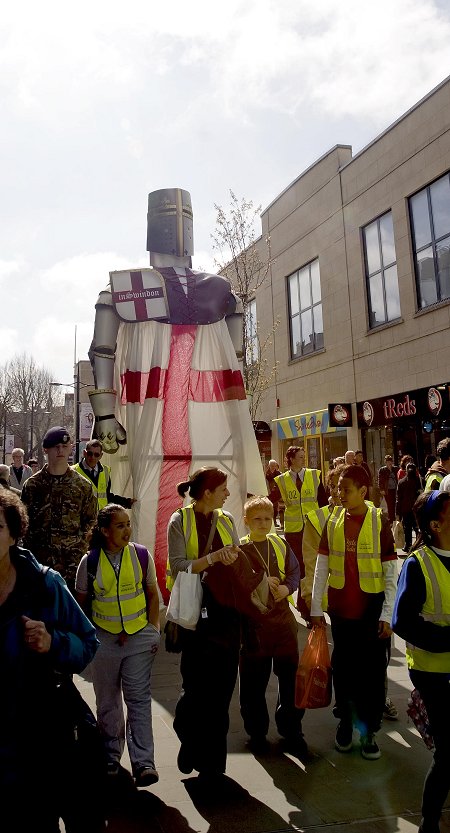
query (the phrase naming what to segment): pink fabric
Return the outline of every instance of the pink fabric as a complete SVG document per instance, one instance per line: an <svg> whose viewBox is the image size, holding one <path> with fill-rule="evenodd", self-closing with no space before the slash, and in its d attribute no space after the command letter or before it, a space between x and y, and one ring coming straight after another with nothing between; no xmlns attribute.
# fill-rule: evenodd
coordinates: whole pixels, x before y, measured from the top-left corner
<svg viewBox="0 0 450 833"><path fill-rule="evenodd" d="M188 382L187 389L187 400L201 402L217 402L233 400L246 400L246 395L241 372L237 370L213 370L203 371L188 369L187 374ZM127 370L121 377L121 402L124 406L129 403L134 403L144 404L145 399L157 398L161 399L165 397L168 371L156 366L147 372ZM188 325L173 325L173 327L181 328Z"/></svg>

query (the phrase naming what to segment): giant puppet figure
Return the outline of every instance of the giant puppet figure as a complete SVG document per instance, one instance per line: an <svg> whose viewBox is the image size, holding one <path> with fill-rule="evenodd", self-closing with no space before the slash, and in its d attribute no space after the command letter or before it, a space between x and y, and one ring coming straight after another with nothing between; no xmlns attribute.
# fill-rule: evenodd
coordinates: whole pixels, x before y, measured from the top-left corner
<svg viewBox="0 0 450 833"><path fill-rule="evenodd" d="M111 285L100 294L96 307L95 333L90 353L96 389L89 394L95 417L94 432L108 457L115 492L139 498L133 507L133 537L154 552L159 586L166 601L167 524L171 515L182 503L175 486L201 466L218 466L228 473L229 497L225 506L234 516L238 526L242 525L242 506L248 493L266 494L266 485L237 356L242 355L242 314L228 281L222 276L192 271L193 238L191 201L189 192L179 189L162 189L149 194L147 244L151 267L110 273Z"/></svg>

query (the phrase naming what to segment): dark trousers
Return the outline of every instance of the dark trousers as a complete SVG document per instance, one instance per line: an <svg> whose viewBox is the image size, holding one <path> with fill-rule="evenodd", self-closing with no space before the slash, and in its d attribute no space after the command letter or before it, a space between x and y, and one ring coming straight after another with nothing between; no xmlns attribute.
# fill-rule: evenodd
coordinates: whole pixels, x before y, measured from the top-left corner
<svg viewBox="0 0 450 833"><path fill-rule="evenodd" d="M278 694L275 715L275 722L280 735L294 741L302 732L302 721L304 710L295 708L295 686L299 657L296 619L288 610L286 616L280 617L280 621L254 630L250 638L245 636L241 651L239 669L239 685L240 709L246 732L252 737L261 737L267 734L270 720L266 700L266 692L272 669L278 680Z"/></svg>
<svg viewBox="0 0 450 833"><path fill-rule="evenodd" d="M395 513L396 493L396 489L387 489L385 493L389 519L392 524L395 520Z"/></svg>
<svg viewBox="0 0 450 833"><path fill-rule="evenodd" d="M415 518L414 514L411 510L403 515L402 520L405 536L405 549L409 550L412 545L412 534L413 528L417 532L417 527Z"/></svg>
<svg viewBox="0 0 450 833"><path fill-rule="evenodd" d="M284 537L286 541L289 545L294 553L299 563L300 567L300 578L304 578L305 572L302 550L303 530L299 532L285 532Z"/></svg>
<svg viewBox="0 0 450 833"><path fill-rule="evenodd" d="M439 830L438 825L442 809L447 797L450 787L450 681L447 674L432 673L410 670L410 677L413 684L419 691L427 711L435 746L432 763L425 778L422 801L422 815L425 823L424 829Z"/></svg>
<svg viewBox="0 0 450 833"><path fill-rule="evenodd" d="M208 639L206 634L195 631L184 631L183 636L183 648L181 656L180 669L182 677L182 691L175 710L174 729L182 744L184 752L192 762L194 769L214 775L225 772L227 751L227 736L229 725L229 707L237 677L239 657L239 632L233 632L227 642L225 635L220 642Z"/></svg>
<svg viewBox="0 0 450 833"><path fill-rule="evenodd" d="M334 643L331 660L336 705L336 709L341 719L356 726L363 735L375 733L380 729L385 699L386 640L378 638L378 619L374 618L351 620L330 616L332 633Z"/></svg>

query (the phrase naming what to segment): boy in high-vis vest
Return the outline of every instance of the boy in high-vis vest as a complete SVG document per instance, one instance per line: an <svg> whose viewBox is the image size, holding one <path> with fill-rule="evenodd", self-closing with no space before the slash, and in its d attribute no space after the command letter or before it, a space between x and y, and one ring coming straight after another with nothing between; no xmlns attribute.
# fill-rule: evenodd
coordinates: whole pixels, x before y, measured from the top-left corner
<svg viewBox="0 0 450 833"><path fill-rule="evenodd" d="M292 594L299 588L300 570L296 557L284 539L271 531L274 518L273 504L267 497L257 496L249 499L244 506L244 519L250 534L241 539L240 546L257 570L263 567L267 575L274 604L267 614L261 615L259 621L244 619L239 671L240 708L246 730L250 737L250 747L255 754L263 753L268 747L266 736L270 720L266 700L266 691L272 670L278 679L278 695L275 720L279 734L286 740L288 750L303 760L307 755L307 748L302 731L302 719L305 711L295 707L295 683L299 657L298 644L297 621L290 607L293 603Z"/></svg>
<svg viewBox="0 0 450 833"><path fill-rule="evenodd" d="M361 756L369 760L378 759L381 755L375 736L380 727L385 701L386 640L392 635L390 624L396 589L397 570L396 563L397 557L389 521L382 514L381 510L367 504L368 478L361 466L351 465L344 468L339 476L338 491L341 507L334 508L321 538L315 571L312 597L311 618L313 625L325 626L322 604L323 597L328 581L328 613L330 617L333 640L332 667L336 706L340 719L335 738L335 747L340 753L352 750L353 726L360 730Z"/></svg>

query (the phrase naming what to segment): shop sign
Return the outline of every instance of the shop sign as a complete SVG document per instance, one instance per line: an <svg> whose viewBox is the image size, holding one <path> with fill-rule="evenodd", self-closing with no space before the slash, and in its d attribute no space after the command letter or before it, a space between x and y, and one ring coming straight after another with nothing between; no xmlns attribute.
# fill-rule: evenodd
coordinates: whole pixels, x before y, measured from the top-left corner
<svg viewBox="0 0 450 833"><path fill-rule="evenodd" d="M449 384L445 383L437 386L370 400L357 403L358 428L390 424L396 421L405 419L422 420L437 417L441 415L446 418L450 416Z"/></svg>
<svg viewBox="0 0 450 833"><path fill-rule="evenodd" d="M352 418L351 403L333 403L328 405L329 420L329 424L334 427L341 428L352 426Z"/></svg>

